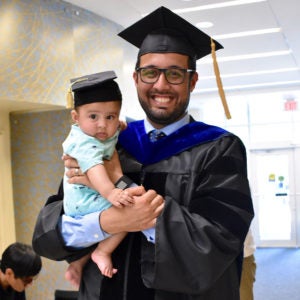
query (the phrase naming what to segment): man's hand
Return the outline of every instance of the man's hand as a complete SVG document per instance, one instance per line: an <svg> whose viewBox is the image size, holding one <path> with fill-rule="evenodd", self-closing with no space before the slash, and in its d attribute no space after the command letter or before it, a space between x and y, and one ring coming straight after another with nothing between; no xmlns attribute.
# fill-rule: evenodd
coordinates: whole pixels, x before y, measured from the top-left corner
<svg viewBox="0 0 300 300"><path fill-rule="evenodd" d="M69 179L68 183L75 184L82 184L94 189L86 174L83 174L76 160L68 155L63 154L62 158L65 167L68 168L66 175ZM123 176L123 175L117 152L115 151L113 155L110 160L104 160L104 164L106 171L111 179L112 182L116 182L117 180Z"/></svg>
<svg viewBox="0 0 300 300"><path fill-rule="evenodd" d="M62 157L63 163L64 161L64 166L67 168L71 169L72 168L79 168L79 166L77 162L77 160L76 160L70 156L65 154Z"/></svg>
<svg viewBox="0 0 300 300"><path fill-rule="evenodd" d="M125 231L132 232L144 230L155 226L156 222L156 218L160 215L164 207L164 200L162 196L157 194L154 190L149 190L145 192L144 188L140 186L136 187L133 187L126 190L134 199L134 204L130 206L125 206L121 208L112 207L104 211L100 214L100 225L103 230L111 234Z"/></svg>
<svg viewBox="0 0 300 300"><path fill-rule="evenodd" d="M93 187L86 174L82 173L81 169L80 169L78 164L76 160L73 158L67 155L63 155L62 159L64 163L64 166L69 169L66 172L66 176L70 179L67 181L71 184L81 184L89 187L93 189Z"/></svg>

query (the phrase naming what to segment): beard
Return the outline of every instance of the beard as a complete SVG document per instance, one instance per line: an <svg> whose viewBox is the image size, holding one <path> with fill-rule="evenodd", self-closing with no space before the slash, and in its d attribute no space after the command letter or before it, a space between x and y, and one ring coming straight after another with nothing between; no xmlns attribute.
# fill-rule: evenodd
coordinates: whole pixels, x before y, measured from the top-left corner
<svg viewBox="0 0 300 300"><path fill-rule="evenodd" d="M174 110L171 111L155 109L149 107L148 103L142 99L140 95L138 95L139 102L147 117L153 123L165 126L175 122L183 117L186 113L189 102L189 95L188 98L184 101L180 102L180 104L176 106Z"/></svg>

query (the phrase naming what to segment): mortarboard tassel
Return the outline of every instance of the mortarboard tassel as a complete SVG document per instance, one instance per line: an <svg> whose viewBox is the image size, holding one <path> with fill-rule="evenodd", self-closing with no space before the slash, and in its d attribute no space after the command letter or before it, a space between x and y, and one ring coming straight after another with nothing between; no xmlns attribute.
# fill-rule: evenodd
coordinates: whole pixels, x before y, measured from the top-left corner
<svg viewBox="0 0 300 300"><path fill-rule="evenodd" d="M86 77L82 78L80 78L71 83L67 93L67 103L66 107L67 109L71 109L74 108L74 100L72 92L72 86L77 83L79 82L86 81L90 80Z"/></svg>
<svg viewBox="0 0 300 300"><path fill-rule="evenodd" d="M70 87L67 93L67 103L66 108L69 109L73 108L73 98L71 86Z"/></svg>
<svg viewBox="0 0 300 300"><path fill-rule="evenodd" d="M221 79L218 65L216 57L215 48L215 44L212 38L211 39L211 55L212 53L214 71L218 88L219 93L227 119L231 119L230 111L229 110L225 95Z"/></svg>

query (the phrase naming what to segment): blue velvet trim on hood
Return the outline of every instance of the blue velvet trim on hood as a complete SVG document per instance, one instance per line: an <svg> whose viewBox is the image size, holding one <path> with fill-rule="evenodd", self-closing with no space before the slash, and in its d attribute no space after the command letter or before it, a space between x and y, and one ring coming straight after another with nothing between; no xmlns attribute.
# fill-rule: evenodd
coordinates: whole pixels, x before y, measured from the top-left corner
<svg viewBox="0 0 300 300"><path fill-rule="evenodd" d="M134 121L129 123L127 128L119 134L119 144L131 155L139 162L144 165L149 165L178 154L195 146L207 142L212 141L227 133L227 131L221 128L200 122L192 122L182 127L168 136L162 138L155 142L151 142L144 128L144 120Z"/></svg>

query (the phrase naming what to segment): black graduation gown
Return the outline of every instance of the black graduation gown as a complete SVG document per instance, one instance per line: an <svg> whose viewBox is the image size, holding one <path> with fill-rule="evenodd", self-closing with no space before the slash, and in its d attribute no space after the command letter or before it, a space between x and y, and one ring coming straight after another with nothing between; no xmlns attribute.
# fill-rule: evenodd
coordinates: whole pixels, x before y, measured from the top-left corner
<svg viewBox="0 0 300 300"><path fill-rule="evenodd" d="M253 216L253 208L247 176L245 148L239 138L219 128L196 122L190 124L171 135L153 144L149 142L142 122L133 122L121 136L119 141L122 147L119 152L124 172L137 183L143 184L146 189L154 189L165 197L165 209L157 221L155 245L149 243L141 233L130 233L113 255L114 265L120 270L112 279L102 278L94 264L90 264L86 267L81 288L81 299L121 300L239 300L239 283L241 268L243 243Z"/></svg>
<svg viewBox="0 0 300 300"><path fill-rule="evenodd" d="M17 292L10 288L9 288L6 290L3 289L1 285L0 286L0 300L26 300L25 293L25 291L21 292Z"/></svg>

